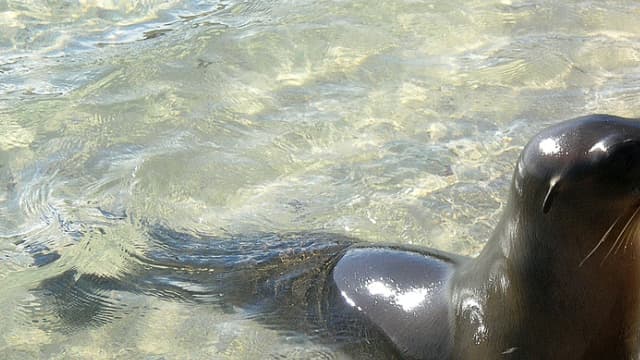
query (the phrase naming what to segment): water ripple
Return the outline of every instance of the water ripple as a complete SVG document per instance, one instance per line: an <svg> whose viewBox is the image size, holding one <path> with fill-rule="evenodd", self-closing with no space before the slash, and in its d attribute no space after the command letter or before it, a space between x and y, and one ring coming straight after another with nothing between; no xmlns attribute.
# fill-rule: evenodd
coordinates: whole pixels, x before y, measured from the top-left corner
<svg viewBox="0 0 640 360"><path fill-rule="evenodd" d="M70 270L42 282L33 292L33 299L22 304L20 309L26 321L36 324L46 330L66 333L78 331L87 326L97 326L112 321L117 315L122 313L125 306L110 289L110 279L88 274L79 275L76 271Z"/></svg>
<svg viewBox="0 0 640 360"><path fill-rule="evenodd" d="M256 319L278 320L279 313L254 306L239 316L240 296L251 297L257 275L275 290L288 282L264 264L286 260L297 271L299 251L331 251L311 242L274 234L318 229L349 234L371 241L416 243L469 254L476 253L495 225L519 148L542 126L591 111L636 116L640 103L640 23L636 19L640 5L629 2L439 1L345 1L301 0L294 2L224 0L214 1L0 1L0 289L0 347L6 357L63 357L180 358L189 353L198 358L342 358L332 349L308 345L295 335L278 333L252 322Z"/></svg>

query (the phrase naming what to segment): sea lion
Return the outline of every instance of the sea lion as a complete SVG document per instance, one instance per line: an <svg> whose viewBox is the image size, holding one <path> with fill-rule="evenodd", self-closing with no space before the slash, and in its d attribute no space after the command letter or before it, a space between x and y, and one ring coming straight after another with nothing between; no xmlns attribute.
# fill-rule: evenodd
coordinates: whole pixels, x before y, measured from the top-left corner
<svg viewBox="0 0 640 360"><path fill-rule="evenodd" d="M387 335L405 357L420 359L630 359L638 357L640 261L638 238L640 227L640 122L607 115L593 115L570 120L543 130L526 145L517 162L506 207L496 230L478 257L466 261L441 254L425 254L385 249L347 250L332 272L333 280L347 303L358 309Z"/></svg>
<svg viewBox="0 0 640 360"><path fill-rule="evenodd" d="M640 122L608 115L591 115L563 122L541 131L526 145L517 162L507 202L497 228L478 257L471 259L435 250L376 244L363 244L354 239L325 233L243 236L224 240L178 232L159 226L150 227L149 237L156 245L137 260L142 266L126 278L92 280L90 274L63 274L40 285L40 290L64 304L64 294L55 295L61 281L84 287L76 294L95 294L114 289L244 308L255 318L278 328L301 330L315 335L323 328L324 334L372 353L384 352L384 358L429 359L630 359L638 358L640 258L638 236L640 228ZM104 320L104 312L93 306L91 316Z"/></svg>

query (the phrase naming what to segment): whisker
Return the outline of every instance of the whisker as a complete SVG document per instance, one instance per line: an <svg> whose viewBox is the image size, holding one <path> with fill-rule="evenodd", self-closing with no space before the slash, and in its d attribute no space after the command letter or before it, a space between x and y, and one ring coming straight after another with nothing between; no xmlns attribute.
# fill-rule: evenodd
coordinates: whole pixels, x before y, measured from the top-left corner
<svg viewBox="0 0 640 360"><path fill-rule="evenodd" d="M600 263L600 265L604 264L604 263L608 257L612 254L617 247L623 243L623 241L620 241L623 236L624 232L620 231L616 239L610 247L608 251L603 258Z"/></svg>
<svg viewBox="0 0 640 360"><path fill-rule="evenodd" d="M626 235L625 236L624 244L625 245L621 246L623 252L626 251L626 250L628 246L631 242L633 238L633 236L631 235L635 234L635 230L634 232L632 228L632 230L628 231Z"/></svg>
<svg viewBox="0 0 640 360"><path fill-rule="evenodd" d="M632 222L633 220L640 210L640 206L638 207L637 207L633 213L629 218L620 232L617 237L614 243L601 262L602 265L604 262L612 252L618 243L618 242L623 235L626 231L628 227Z"/></svg>
<svg viewBox="0 0 640 360"><path fill-rule="evenodd" d="M617 254L620 249L624 247L626 247L626 245L630 237L630 232L632 231L627 231L623 236L621 241L616 248L614 252L614 254Z"/></svg>
<svg viewBox="0 0 640 360"><path fill-rule="evenodd" d="M626 239L623 251L627 251L626 250L628 246L638 234L640 231L640 222L636 221L635 223L634 221L634 227L629 231L627 237L626 235Z"/></svg>
<svg viewBox="0 0 640 360"><path fill-rule="evenodd" d="M618 254L617 253L624 244L625 249L630 239L633 232L633 228L637 227L637 222L633 222L634 226L628 231L625 231L626 228L622 230L624 232L623 241L619 244L614 252L614 254ZM629 220L628 222L630 221L634 221L634 219L638 213L638 209L640 209L640 207L636 209L636 210Z"/></svg>
<svg viewBox="0 0 640 360"><path fill-rule="evenodd" d="M631 237L631 231L632 229L627 230L622 237L622 240L617 246L613 253L613 254L617 254L621 249L624 251Z"/></svg>
<svg viewBox="0 0 640 360"><path fill-rule="evenodd" d="M610 233L616 225L622 216L623 215L621 215L616 218L612 224L603 235L596 245L595 246L586 256L580 263L579 266L580 267L590 258L606 239Z"/></svg>

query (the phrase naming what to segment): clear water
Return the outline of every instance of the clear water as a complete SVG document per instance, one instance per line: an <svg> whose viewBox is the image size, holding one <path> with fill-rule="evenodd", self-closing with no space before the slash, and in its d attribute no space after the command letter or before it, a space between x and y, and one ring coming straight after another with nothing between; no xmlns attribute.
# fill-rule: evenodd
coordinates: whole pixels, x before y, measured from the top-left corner
<svg viewBox="0 0 640 360"><path fill-rule="evenodd" d="M44 281L67 271L106 277L125 277L138 255L153 246L144 234L145 224L161 223L167 227L216 235L268 231L322 230L355 236L364 240L423 245L470 255L477 253L499 218L514 161L527 138L546 125L575 116L598 112L634 117L640 105L640 3L604 1L364 1L138 1L0 1L0 310L0 350L3 358L262 359L342 359L348 356L302 337L284 335L234 312L126 292L106 291L98 298L76 299L103 303L114 315L95 325L63 328L55 325L55 313L32 291Z"/></svg>

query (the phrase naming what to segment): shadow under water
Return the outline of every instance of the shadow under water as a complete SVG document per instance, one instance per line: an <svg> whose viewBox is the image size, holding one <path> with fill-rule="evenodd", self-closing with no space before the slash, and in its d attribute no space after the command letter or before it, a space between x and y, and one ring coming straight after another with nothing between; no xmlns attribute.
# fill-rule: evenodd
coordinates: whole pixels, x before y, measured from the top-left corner
<svg viewBox="0 0 640 360"><path fill-rule="evenodd" d="M137 261L126 275L115 277L84 273L71 269L41 282L32 292L39 299L40 309L49 309L53 319L41 322L40 326L60 332L67 333L112 322L127 315L112 298L114 293L131 293L157 297L163 300L185 302L205 306L210 305L226 313L239 313L245 318L255 320L267 327L291 336L303 335L345 353L354 355L358 358L389 359L401 358L388 339L367 320L356 314L358 310L348 305L333 280L331 274L335 265L347 250L365 245L356 239L336 234L319 232L297 233L259 233L240 236L214 236L176 231L161 225L152 225L147 233L152 244L144 255L133 255Z"/></svg>

